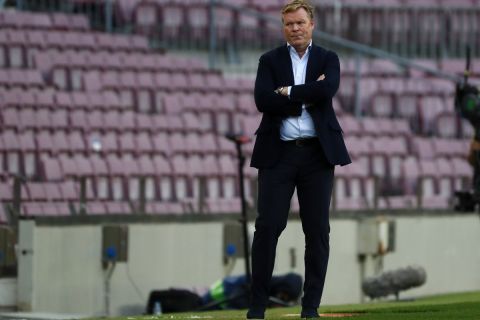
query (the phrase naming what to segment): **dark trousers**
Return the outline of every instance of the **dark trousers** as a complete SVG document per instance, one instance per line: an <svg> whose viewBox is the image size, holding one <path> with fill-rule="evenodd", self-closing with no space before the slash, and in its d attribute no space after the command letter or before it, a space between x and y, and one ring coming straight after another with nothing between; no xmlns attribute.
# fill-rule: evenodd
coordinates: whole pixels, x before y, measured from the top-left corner
<svg viewBox="0 0 480 320"><path fill-rule="evenodd" d="M252 268L251 309L264 310L268 301L269 286L274 266L277 242L281 232L286 228L291 199L296 187L300 208L300 216L305 237L305 271L304 294L302 301L302 306L308 308L318 308L322 295L327 268L329 253L329 209L333 183L334 171L334 166L328 163L319 142L315 142L304 146L298 146L293 142L282 142L283 149L281 159L274 167L266 169L260 169L258 175L258 214L255 224L255 230L252 248Z"/></svg>

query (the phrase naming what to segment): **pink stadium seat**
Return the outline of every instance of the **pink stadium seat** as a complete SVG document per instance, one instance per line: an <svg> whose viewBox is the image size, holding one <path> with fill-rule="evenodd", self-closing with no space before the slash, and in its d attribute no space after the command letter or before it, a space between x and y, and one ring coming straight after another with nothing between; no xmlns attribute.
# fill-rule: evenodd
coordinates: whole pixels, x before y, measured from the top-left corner
<svg viewBox="0 0 480 320"><path fill-rule="evenodd" d="M93 110L95 111L89 112L86 115L88 123L89 129L98 130L103 130L106 126L106 121L105 117L107 116L102 112L97 110Z"/></svg>
<svg viewBox="0 0 480 320"><path fill-rule="evenodd" d="M50 108L52 109L57 106L55 102L55 97L54 90L50 89L44 89L39 91L36 95L37 106L41 108L46 107L46 108Z"/></svg>
<svg viewBox="0 0 480 320"><path fill-rule="evenodd" d="M120 112L117 110L111 110L100 114L104 115L103 116L103 128L109 131L112 131L121 129L120 124ZM102 127L97 127L100 128Z"/></svg>
<svg viewBox="0 0 480 320"><path fill-rule="evenodd" d="M26 202L21 205L21 215L24 216L31 216L29 217L38 216L43 216L45 212L45 211L41 202Z"/></svg>
<svg viewBox="0 0 480 320"><path fill-rule="evenodd" d="M46 180L51 181L58 181L62 180L64 176L63 175L62 166L61 168L60 162L57 158L49 157L42 157L41 163L42 169L42 175Z"/></svg>
<svg viewBox="0 0 480 320"><path fill-rule="evenodd" d="M174 89L179 90L186 91L190 90L190 89L186 75L181 73L175 73L170 76L170 81Z"/></svg>
<svg viewBox="0 0 480 320"><path fill-rule="evenodd" d="M440 63L440 67L442 71L452 74L463 75L463 73L465 69L465 61L462 59L448 59L446 60L442 60Z"/></svg>
<svg viewBox="0 0 480 320"><path fill-rule="evenodd" d="M153 158L153 162L155 167L155 171L158 176L158 188L159 192L158 193L160 200L167 201L174 199L175 195L173 184L173 174L172 166L168 160L164 156L160 155L155 155Z"/></svg>
<svg viewBox="0 0 480 320"><path fill-rule="evenodd" d="M374 75L381 76L390 76L394 77L400 75L400 71L397 64L393 63L392 61L380 59L374 59L370 61L369 68L369 72Z"/></svg>
<svg viewBox="0 0 480 320"><path fill-rule="evenodd" d="M7 31L6 54L8 58L8 64L10 68L21 68L26 66L26 49L27 41L26 32L18 30L10 30Z"/></svg>
<svg viewBox="0 0 480 320"><path fill-rule="evenodd" d="M152 136L152 141L155 153L162 154L166 156L170 155L173 151L170 145L170 139L168 134L164 132L160 132L155 134Z"/></svg>
<svg viewBox="0 0 480 320"><path fill-rule="evenodd" d="M420 167L417 158L412 156L408 156L403 163L402 169L403 175L403 190L405 195L417 195L417 182L420 175Z"/></svg>
<svg viewBox="0 0 480 320"><path fill-rule="evenodd" d="M418 120L418 112L417 108L418 104L418 99L417 95L409 94L408 93L397 96L396 101L396 111L399 117L408 119L412 119L409 121L413 124L416 129L419 125Z"/></svg>
<svg viewBox="0 0 480 320"><path fill-rule="evenodd" d="M135 28L135 32L138 33L148 35L152 35L157 28L160 23L160 14L158 4L154 1L145 1L137 4L133 6L133 17Z"/></svg>
<svg viewBox="0 0 480 320"><path fill-rule="evenodd" d="M39 201L41 202L46 201L50 198L48 198L46 185L43 183L29 182L23 186L22 187L22 195L24 191L28 195L26 199L26 200L31 201Z"/></svg>
<svg viewBox="0 0 480 320"><path fill-rule="evenodd" d="M20 158L20 143L18 137L14 132L9 130L10 131L4 131L2 136L3 140L3 147L5 151L5 156L6 172L13 174L17 174L21 173Z"/></svg>
<svg viewBox="0 0 480 320"><path fill-rule="evenodd" d="M37 171L37 158L35 140L32 131L28 131L18 135L21 151L22 149L22 155L23 173L28 177L32 177L36 175Z"/></svg>
<svg viewBox="0 0 480 320"><path fill-rule="evenodd" d="M72 109L74 105L74 102L72 98L76 94L71 94L67 92L59 91L58 90L55 94L55 99L56 103L55 104L56 106L61 108Z"/></svg>
<svg viewBox="0 0 480 320"><path fill-rule="evenodd" d="M49 201L63 201L68 200L64 198L64 191L66 192L68 191L62 188L68 188L68 186L64 183L49 182L45 182L41 184L43 184L43 188L45 189L45 193ZM74 199L76 200L79 198L77 197Z"/></svg>
<svg viewBox="0 0 480 320"><path fill-rule="evenodd" d="M144 132L140 132L142 133L135 134L134 137L134 142L136 146L137 150L140 154L145 153L150 154L154 152L155 150L151 139L149 134Z"/></svg>
<svg viewBox="0 0 480 320"><path fill-rule="evenodd" d="M432 142L430 139L417 137L412 140L412 151L421 159L433 159L435 155L435 153Z"/></svg>
<svg viewBox="0 0 480 320"><path fill-rule="evenodd" d="M108 213L104 203L103 202L95 201L97 202L89 201L86 205L86 210L87 214L92 215L101 215L106 214Z"/></svg>
<svg viewBox="0 0 480 320"><path fill-rule="evenodd" d="M181 117L185 126L185 130L188 132L192 132L199 133L208 132L213 130L213 121L210 114L205 112L200 113L190 112L182 113Z"/></svg>
<svg viewBox="0 0 480 320"><path fill-rule="evenodd" d="M453 195L453 172L451 163L448 159L444 158L438 158L434 161L436 161L436 165L438 172L437 171L438 179L438 193L440 197L447 198L451 198Z"/></svg>
<svg viewBox="0 0 480 320"><path fill-rule="evenodd" d="M363 128L358 120L352 116L348 115L341 117L338 119L343 130L345 132L350 135L354 135L363 134Z"/></svg>
<svg viewBox="0 0 480 320"><path fill-rule="evenodd" d="M473 177L473 169L464 158L453 158L451 161L454 177L454 190L471 190L471 181Z"/></svg>
<svg viewBox="0 0 480 320"><path fill-rule="evenodd" d="M83 110L74 110L70 112L69 111L70 125L72 129L77 129L83 131L87 131L90 127L87 117L87 112Z"/></svg>
<svg viewBox="0 0 480 320"><path fill-rule="evenodd" d="M137 130L144 132L152 132L154 131L154 127L152 123L152 118L150 115L146 114L136 113Z"/></svg>
<svg viewBox="0 0 480 320"><path fill-rule="evenodd" d="M51 136L53 144L53 150L51 150L55 153L65 152L69 152L71 151L71 147L65 133L61 131L55 131Z"/></svg>
<svg viewBox="0 0 480 320"><path fill-rule="evenodd" d="M7 183L0 183L0 200L2 203L9 202L13 200L13 187L11 184Z"/></svg>
<svg viewBox="0 0 480 320"><path fill-rule="evenodd" d="M242 199L238 198L218 199L212 198L208 198L210 199L206 199L206 211L211 214L237 214L241 212L241 200Z"/></svg>
<svg viewBox="0 0 480 320"><path fill-rule="evenodd" d="M178 202L167 202L161 201L163 202L148 202L146 206L146 210L148 214L172 214L176 215L184 213L184 210L182 204Z"/></svg>
<svg viewBox="0 0 480 320"><path fill-rule="evenodd" d="M220 171L222 175L221 188L223 198L231 198L235 197L239 195L237 184L237 165L235 159L230 155L224 154L220 156L219 161Z"/></svg>
<svg viewBox="0 0 480 320"><path fill-rule="evenodd" d="M188 165L187 159L184 155L178 154L173 156L171 160L173 173L175 174L174 185L175 195L177 200L182 201L192 197L192 193L189 176L190 172Z"/></svg>
<svg viewBox="0 0 480 320"><path fill-rule="evenodd" d="M446 110L444 102L440 97L429 96L425 96L420 99L419 111L421 122L421 128L424 133L428 133L433 130L434 120L439 114Z"/></svg>
<svg viewBox="0 0 480 320"><path fill-rule="evenodd" d="M20 129L22 128L21 119L18 111L14 109L6 109L2 111L3 124L4 128L10 128L16 130Z"/></svg>
<svg viewBox="0 0 480 320"><path fill-rule="evenodd" d="M65 177L75 177L79 175L79 169L75 160L75 159L66 155L60 155L58 158L61 170L62 170L64 178ZM52 172L51 173L47 173L45 174L51 177L53 181L57 179L53 179L58 177ZM49 168L53 170L53 162ZM51 161L45 162L44 160L44 163L48 163ZM51 158L54 159L56 158Z"/></svg>
<svg viewBox="0 0 480 320"><path fill-rule="evenodd" d="M123 132L125 133L120 133L118 136L118 144L120 152L125 153L132 153L136 152L137 148L137 146L135 142L133 134L129 132Z"/></svg>
<svg viewBox="0 0 480 320"><path fill-rule="evenodd" d="M29 129L35 128L44 129L50 129L54 127L51 122L52 122L52 118L51 113L48 109L41 109L36 112L32 109L25 109L20 112L19 116L22 120L22 127Z"/></svg>
<svg viewBox="0 0 480 320"><path fill-rule="evenodd" d="M398 119L392 119L391 122L391 130L393 135L400 135L408 137L412 135L412 132L409 124L407 120L406 119L402 119L396 118Z"/></svg>
<svg viewBox="0 0 480 320"><path fill-rule="evenodd" d="M420 160L419 164L420 166L420 178L419 185L421 192L422 197L427 199L435 197L437 194L437 188L436 177L438 169L436 164L434 160Z"/></svg>
<svg viewBox="0 0 480 320"><path fill-rule="evenodd" d="M378 94L373 97L371 106L370 111L369 113L373 116L378 117L389 117L393 116L394 112L394 100L392 95L388 94Z"/></svg>
<svg viewBox="0 0 480 320"><path fill-rule="evenodd" d="M452 112L443 112L438 114L434 120L435 125L434 130L435 135L444 138L454 138L458 136L460 132L459 128L460 120L456 114Z"/></svg>
<svg viewBox="0 0 480 320"><path fill-rule="evenodd" d="M372 152L372 138L367 136L348 136L346 137L345 138L345 142L351 156L355 158L357 158L363 156L369 157Z"/></svg>
<svg viewBox="0 0 480 320"><path fill-rule="evenodd" d="M205 78L206 82L206 87L217 91L221 93L225 91L225 86L224 79L222 75L217 73L208 73Z"/></svg>
<svg viewBox="0 0 480 320"><path fill-rule="evenodd" d="M187 75L187 79L189 86L191 89L200 91L204 93L210 92L209 91L214 88L209 87L207 81L206 83L206 79L207 79L205 75L200 73L191 73Z"/></svg>
<svg viewBox="0 0 480 320"><path fill-rule="evenodd" d="M104 203L108 214L123 215L132 213L132 211L128 202L120 201L109 201Z"/></svg>
<svg viewBox="0 0 480 320"><path fill-rule="evenodd" d="M35 127L37 123L36 115L34 110L29 108L25 108L27 109L21 110L19 111L18 116L21 121L21 129L30 129L35 128ZM49 127L49 124L45 126Z"/></svg>
<svg viewBox="0 0 480 320"><path fill-rule="evenodd" d="M97 199L102 199L102 200L110 198L110 186L108 177L109 175L109 168L107 165L106 161L102 158L98 156L90 156L90 162L91 162L94 175L95 193Z"/></svg>
<svg viewBox="0 0 480 320"><path fill-rule="evenodd" d="M138 172L139 176L143 176L145 180L145 196L146 200L153 200L157 198L157 174L155 170L155 166L153 160L150 156L146 155L142 155L137 159L138 165ZM131 192L129 197L132 198Z"/></svg>
<svg viewBox="0 0 480 320"><path fill-rule="evenodd" d="M57 129L69 129L68 116L68 114L66 110L56 110L49 113L52 128Z"/></svg>

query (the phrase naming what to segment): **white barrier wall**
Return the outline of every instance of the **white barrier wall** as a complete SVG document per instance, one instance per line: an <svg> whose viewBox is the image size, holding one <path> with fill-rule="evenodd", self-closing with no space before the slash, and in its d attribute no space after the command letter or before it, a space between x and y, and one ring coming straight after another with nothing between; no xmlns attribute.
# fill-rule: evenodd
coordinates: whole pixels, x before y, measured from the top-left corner
<svg viewBox="0 0 480 320"><path fill-rule="evenodd" d="M101 315L106 313L105 278L101 261L102 225L75 226L56 226L36 225L31 221L22 221L20 229L18 295L18 304L21 309L34 311L92 315ZM127 263L118 263L111 278L110 315L143 313L150 290L173 287L203 287L208 286L223 276L222 222L193 222L189 223L134 223L129 225L129 250ZM427 215L397 216L396 221L396 250L383 258L384 270L394 269L416 263L426 268L428 280L423 287L406 292L402 296L411 296L464 291L480 290L480 218L476 215ZM356 303L361 301L361 276L357 250L358 218L331 219L331 255L323 301L324 304ZM304 244L300 221L291 219L279 242L275 273L296 272L303 274L303 256ZM244 260L238 260L233 274L243 273ZM296 257L296 265L292 267L292 251Z"/></svg>

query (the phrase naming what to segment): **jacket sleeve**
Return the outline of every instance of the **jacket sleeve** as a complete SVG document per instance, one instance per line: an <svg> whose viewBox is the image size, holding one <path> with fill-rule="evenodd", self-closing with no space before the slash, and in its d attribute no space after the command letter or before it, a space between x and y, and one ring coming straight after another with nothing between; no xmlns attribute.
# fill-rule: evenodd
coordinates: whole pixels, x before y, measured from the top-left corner
<svg viewBox="0 0 480 320"><path fill-rule="evenodd" d="M267 56L263 55L260 59L255 83L254 96L256 105L259 112L275 115L284 116L299 116L301 113L301 101L294 101L284 96L275 93L276 85L274 80L273 69L270 61Z"/></svg>
<svg viewBox="0 0 480 320"><path fill-rule="evenodd" d="M292 86L290 93L290 99L297 101L301 101L308 104L315 104L325 99L332 98L336 93L339 87L340 77L340 66L338 57L333 51L328 51L325 58L327 59L326 66L324 70L325 80L319 81L314 81L301 85Z"/></svg>

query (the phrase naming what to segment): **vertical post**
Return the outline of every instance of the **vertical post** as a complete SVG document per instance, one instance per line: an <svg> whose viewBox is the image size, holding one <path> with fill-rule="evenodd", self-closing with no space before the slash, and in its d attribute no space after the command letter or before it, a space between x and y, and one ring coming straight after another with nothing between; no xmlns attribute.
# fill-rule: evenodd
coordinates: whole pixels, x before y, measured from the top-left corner
<svg viewBox="0 0 480 320"><path fill-rule="evenodd" d="M361 73L360 75L361 67L361 59L360 54L356 51L355 58L355 74L354 95L354 113L356 118L360 118L362 112L361 108L360 97L361 99L360 93L360 89Z"/></svg>
<svg viewBox="0 0 480 320"><path fill-rule="evenodd" d="M241 217L243 235L243 239L245 258L245 266L247 282L250 286L251 283L251 275L250 258L249 241L247 223L246 201L244 183L244 176L243 167L245 162L245 158L243 155L241 147L241 142L237 140L235 142L239 162L238 165L238 170L240 191L241 205L241 209L242 219Z"/></svg>
<svg viewBox="0 0 480 320"><path fill-rule="evenodd" d="M19 222L18 243L18 257L17 255L18 271L17 298L17 307L18 311L26 311L30 312L33 311L35 294L35 288L34 284L35 280L34 264L35 242L35 220L23 220Z"/></svg>
<svg viewBox="0 0 480 320"><path fill-rule="evenodd" d="M85 215L86 213L86 208L87 188L86 184L87 185L86 177L84 176L83 175L80 179L80 190L79 209L79 214L81 215Z"/></svg>
<svg viewBox="0 0 480 320"><path fill-rule="evenodd" d="M111 0L106 0L105 3L105 31L108 33L112 33L113 31L113 5Z"/></svg>
<svg viewBox="0 0 480 320"><path fill-rule="evenodd" d="M141 176L140 178L139 176L139 201L138 214L145 214L146 212L146 178L145 176Z"/></svg>
<svg viewBox="0 0 480 320"><path fill-rule="evenodd" d="M216 50L217 42L216 44L215 16L216 0L210 0L209 7L209 67L211 70L215 69L216 54Z"/></svg>
<svg viewBox="0 0 480 320"><path fill-rule="evenodd" d="M14 180L13 191L13 200L11 220L11 225L15 226L16 228L18 227L18 223L21 212L21 191L22 179L20 176L16 176Z"/></svg>

